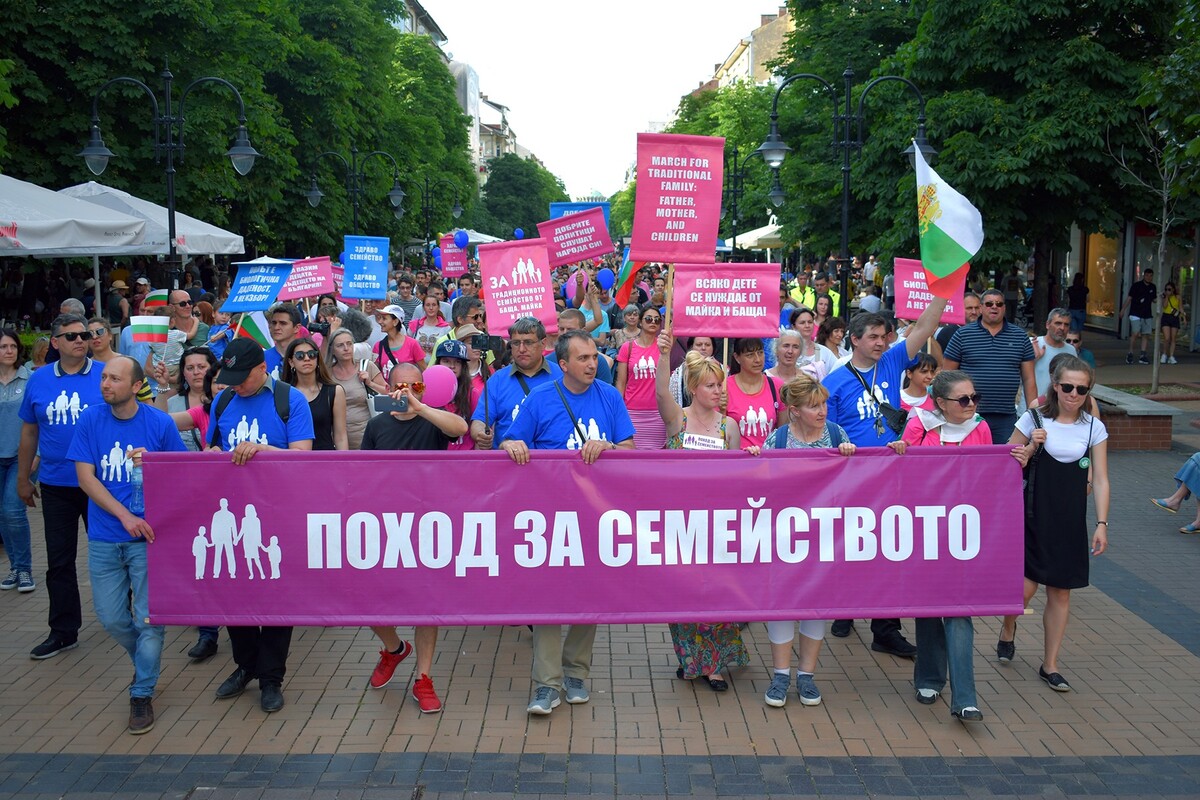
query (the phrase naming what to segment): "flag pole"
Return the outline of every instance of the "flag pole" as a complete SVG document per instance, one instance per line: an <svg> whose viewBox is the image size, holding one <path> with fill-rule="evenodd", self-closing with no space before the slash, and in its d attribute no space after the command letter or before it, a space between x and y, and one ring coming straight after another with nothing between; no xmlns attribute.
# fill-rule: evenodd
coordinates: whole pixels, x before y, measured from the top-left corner
<svg viewBox="0 0 1200 800"><path fill-rule="evenodd" d="M675 274L675 266L673 262L668 268L668 273L665 291L665 308L663 312L663 330L669 334L671 333L672 320L671 313L673 304L672 300L673 296L673 286Z"/></svg>
<svg viewBox="0 0 1200 800"><path fill-rule="evenodd" d="M237 324L235 328L235 334L234 338L236 339L240 334L244 317L244 312L239 314Z"/></svg>

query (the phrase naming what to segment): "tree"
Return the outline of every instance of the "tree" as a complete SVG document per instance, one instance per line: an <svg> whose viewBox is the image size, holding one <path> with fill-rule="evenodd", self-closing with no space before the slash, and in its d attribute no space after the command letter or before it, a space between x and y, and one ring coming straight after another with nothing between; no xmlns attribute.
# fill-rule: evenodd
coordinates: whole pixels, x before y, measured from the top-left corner
<svg viewBox="0 0 1200 800"><path fill-rule="evenodd" d="M14 62L10 59L0 59L0 107L11 109L17 104L17 98L12 94L10 81L6 78L14 66ZM6 129L0 124L0 163L3 160L6 148Z"/></svg>
<svg viewBox="0 0 1200 800"><path fill-rule="evenodd" d="M632 234L634 203L636 192L637 182L635 178L625 187L609 198L610 206L610 233L614 239L626 237Z"/></svg>
<svg viewBox="0 0 1200 800"><path fill-rule="evenodd" d="M511 152L490 161L488 182L486 186L484 205L495 220L501 232L492 235L511 235L514 229L521 227L529 237L536 235L536 224L548 219L549 203L570 200L560 179L532 160L523 159Z"/></svg>

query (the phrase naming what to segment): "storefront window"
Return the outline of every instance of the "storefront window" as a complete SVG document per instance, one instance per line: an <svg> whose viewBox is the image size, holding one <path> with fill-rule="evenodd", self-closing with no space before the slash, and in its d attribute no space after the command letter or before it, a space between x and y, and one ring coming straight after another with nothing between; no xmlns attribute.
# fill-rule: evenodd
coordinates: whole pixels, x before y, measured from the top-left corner
<svg viewBox="0 0 1200 800"><path fill-rule="evenodd" d="M1085 253L1087 258L1086 267L1086 284L1090 290L1088 297L1087 310L1088 317L1097 317L1109 320L1114 318L1118 309L1117 300L1120 284L1120 275L1118 255L1118 240L1099 234L1091 234L1086 237Z"/></svg>
<svg viewBox="0 0 1200 800"><path fill-rule="evenodd" d="M1143 224L1138 224L1136 228L1135 249L1136 271L1135 279L1139 279L1143 269L1153 269L1155 283L1161 293L1168 281L1175 284L1188 319L1192 319L1190 304L1194 274L1195 243L1190 231L1184 236L1169 236L1166 245L1164 264L1159 264L1159 237L1156 231ZM1180 332L1180 341L1188 341L1191 326L1185 326Z"/></svg>

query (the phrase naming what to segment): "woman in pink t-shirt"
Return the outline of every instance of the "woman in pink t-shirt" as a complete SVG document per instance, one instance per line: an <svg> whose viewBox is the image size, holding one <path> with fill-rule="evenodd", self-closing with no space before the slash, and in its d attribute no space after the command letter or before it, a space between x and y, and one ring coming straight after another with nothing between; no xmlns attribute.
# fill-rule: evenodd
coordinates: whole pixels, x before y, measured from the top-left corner
<svg viewBox="0 0 1200 800"><path fill-rule="evenodd" d="M665 426L658 412L655 394L655 384L659 353L657 345L657 337L661 329L662 315L658 308L651 306L642 310L639 322L639 333L636 338L627 342L618 349L615 385L623 397L635 429L635 445L637 449L662 449L666 439Z"/></svg>
<svg viewBox="0 0 1200 800"><path fill-rule="evenodd" d="M404 327L404 311L399 305L388 305L376 315L381 328L385 335L373 348L377 366L386 382L392 368L401 363L412 363L423 369L427 355L416 339L406 335Z"/></svg>
<svg viewBox="0 0 1200 800"><path fill-rule="evenodd" d="M436 364L449 368L456 375L457 385L454 399L442 408L447 411L459 415L469 422L474 412L482 391L481 385L477 385L470 374L468 345L462 341L449 339L436 346ZM455 451L476 449L474 441L469 435L464 435L449 444L446 450Z"/></svg>
<svg viewBox="0 0 1200 800"><path fill-rule="evenodd" d="M788 411L781 397L782 383L777 379L769 377L763 371L765 357L762 339L747 337L734 340L731 374L726 382L727 394L727 414L737 421L741 435L741 446L743 450L753 447L762 447L767 437L777 428L788 423Z"/></svg>

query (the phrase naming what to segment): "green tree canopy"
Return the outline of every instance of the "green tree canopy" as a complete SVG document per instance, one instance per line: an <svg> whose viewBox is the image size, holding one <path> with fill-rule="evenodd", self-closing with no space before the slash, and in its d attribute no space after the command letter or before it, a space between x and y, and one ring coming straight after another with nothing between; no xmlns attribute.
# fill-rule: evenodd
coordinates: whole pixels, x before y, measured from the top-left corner
<svg viewBox="0 0 1200 800"><path fill-rule="evenodd" d="M484 204L496 227L486 232L508 238L516 228L522 229L528 237L536 236L536 224L548 219L549 203L570 200L560 179L534 161L521 158L514 154L508 153L490 162L488 182L485 187Z"/></svg>

